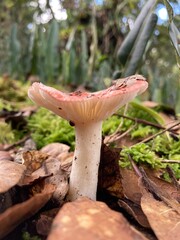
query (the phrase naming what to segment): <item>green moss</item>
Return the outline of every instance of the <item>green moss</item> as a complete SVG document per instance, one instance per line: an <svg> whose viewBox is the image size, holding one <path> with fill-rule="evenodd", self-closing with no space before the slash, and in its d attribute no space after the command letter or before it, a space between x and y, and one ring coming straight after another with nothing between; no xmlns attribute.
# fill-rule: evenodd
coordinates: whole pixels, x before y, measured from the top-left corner
<svg viewBox="0 0 180 240"><path fill-rule="evenodd" d="M0 86L1 98L7 100L7 101L18 102L25 101L27 98L27 92L29 85L30 84L22 84L22 82L15 80L14 80L10 78L6 78L0 77Z"/></svg>
<svg viewBox="0 0 180 240"><path fill-rule="evenodd" d="M27 232L23 232L22 237L23 240L40 240L42 239L37 236L30 237L32 236Z"/></svg>
<svg viewBox="0 0 180 240"><path fill-rule="evenodd" d="M156 169L161 168L165 168L166 166L167 165L162 163L160 158L153 152L147 144L143 143L139 144L138 144L129 148L127 148L127 147L122 150L120 154L121 159L120 162L120 166L125 167L127 167L131 165L130 161L129 160L129 154L135 162L139 164L141 163L146 164Z"/></svg>
<svg viewBox="0 0 180 240"><path fill-rule="evenodd" d="M74 128L70 126L69 122L52 113L48 110L43 108L39 108L39 110L33 115L28 119L28 128L31 133L32 137L36 143L38 148L40 148L50 143L57 142L59 142L67 144L72 148L70 149L74 149L75 141L75 137Z"/></svg>
<svg viewBox="0 0 180 240"><path fill-rule="evenodd" d="M164 135L160 136L158 136L149 143L148 143L152 150L157 153L157 154L162 156L167 159L175 160L179 160L180 158L180 136L178 139L174 139L171 137L168 138Z"/></svg>
<svg viewBox="0 0 180 240"><path fill-rule="evenodd" d="M117 116L113 115L113 116L109 118L103 122L103 133L104 135L108 135L114 133L115 131L118 127L121 121L121 119Z"/></svg>
<svg viewBox="0 0 180 240"><path fill-rule="evenodd" d="M0 122L0 143L3 144L12 144L16 142L21 139L21 138L24 137L24 133L25 135L24 131L13 130L11 127L11 124L6 123L4 122Z"/></svg>
<svg viewBox="0 0 180 240"><path fill-rule="evenodd" d="M170 179L168 174L165 169L168 165L173 170L175 175L177 179L180 179L180 164L176 163L164 163L163 164L162 159L176 160L180 160L180 139L173 139L172 137L168 138L164 135L162 136L158 136L147 144L143 143L139 144L137 144L129 148L126 147L121 151L120 156L120 166L123 167L130 167L131 165L129 158L129 154L131 156L134 161L138 164L145 164L154 169L159 169L163 170L163 174L162 174L165 179L169 181Z"/></svg>
<svg viewBox="0 0 180 240"><path fill-rule="evenodd" d="M160 115L153 110L150 109L146 107L142 107L140 104L133 102L129 104L128 109L125 115L129 117L146 120L146 121L154 123L162 122ZM103 132L105 135L109 135L116 131L117 127L118 127L120 123L121 125L120 131L124 132L128 130L130 128L135 125L135 121L129 119L123 118L117 114L118 115L114 115L105 121L104 120L103 127ZM144 138L148 136L157 132L158 130L157 128L141 123L137 123L135 127L131 130L130 134L131 138ZM121 115L125 114L124 113L124 107L117 112Z"/></svg>
<svg viewBox="0 0 180 240"><path fill-rule="evenodd" d="M0 143L5 144L10 144L15 142L16 138L13 131L12 130L10 124L8 124L4 122L0 122Z"/></svg>

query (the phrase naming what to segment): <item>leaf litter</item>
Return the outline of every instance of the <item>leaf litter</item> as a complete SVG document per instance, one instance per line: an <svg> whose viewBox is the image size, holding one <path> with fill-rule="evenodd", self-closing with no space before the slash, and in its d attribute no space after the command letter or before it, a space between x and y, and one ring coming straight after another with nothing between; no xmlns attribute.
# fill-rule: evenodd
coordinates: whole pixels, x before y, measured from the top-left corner
<svg viewBox="0 0 180 240"><path fill-rule="evenodd" d="M20 224L33 216L36 228L36 233L43 239L47 238L51 240L60 238L63 239L72 239L75 233L78 239L85 235L90 239L95 239L94 235L100 239L135 239L133 238L144 239L175 240L179 238L180 231L179 226L180 219L179 206L180 197L177 182L169 183L159 178L159 172L145 167L139 169L141 176L134 169L120 168L118 163L120 149L113 148L102 145L101 162L99 171L98 200L96 202L83 198L71 203L66 203L65 197L68 190L68 177L71 169L72 153L68 145L56 143L52 143L37 151L35 146L27 145L26 137L20 144L22 147L19 151L16 145L6 146L6 151L2 150L0 163L1 189L1 207L3 199L6 199L6 209L2 207L0 217L1 230L0 231L0 238L3 238ZM18 203L14 204L14 198L17 188L23 196L24 189L26 189L26 193ZM133 141L127 137L126 143ZM180 128L173 128L177 132ZM122 142L125 138L120 139Z"/></svg>

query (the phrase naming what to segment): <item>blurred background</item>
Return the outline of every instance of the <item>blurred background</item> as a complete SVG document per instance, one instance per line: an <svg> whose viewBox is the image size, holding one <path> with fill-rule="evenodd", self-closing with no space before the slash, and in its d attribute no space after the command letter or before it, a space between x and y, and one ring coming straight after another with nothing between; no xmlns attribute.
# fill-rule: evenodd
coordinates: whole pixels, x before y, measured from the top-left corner
<svg viewBox="0 0 180 240"><path fill-rule="evenodd" d="M178 29L180 28L180 1L130 0L94 0L15 0L0 0L0 74L5 82L8 77L24 83L36 81L40 81L50 85L55 84L66 87L72 90L80 86L92 90L99 90L109 86L112 80L138 73L144 75L148 80L150 84L149 90L146 99L168 105L180 113L180 71L179 67L180 49L179 45L180 41L180 37Z"/></svg>

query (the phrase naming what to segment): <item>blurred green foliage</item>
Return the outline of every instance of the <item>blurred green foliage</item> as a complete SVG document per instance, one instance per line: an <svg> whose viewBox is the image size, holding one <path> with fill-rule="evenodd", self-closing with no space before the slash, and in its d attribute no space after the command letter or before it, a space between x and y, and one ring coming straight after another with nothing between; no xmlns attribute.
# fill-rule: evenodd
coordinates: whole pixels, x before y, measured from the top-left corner
<svg viewBox="0 0 180 240"><path fill-rule="evenodd" d="M0 29L0 74L8 73L13 77L20 80L27 80L35 76L36 79L49 84L55 83L73 88L83 85L91 90L98 90L104 88L109 84L112 77L127 76L137 72L144 75L150 82L149 94L148 99L176 107L176 111L180 113L180 87L179 70L176 61L175 54L169 54L173 49L170 38L178 53L178 41L177 30L179 26L178 20L178 16L170 17L170 26L167 20L161 24L157 24L157 13L156 8L163 3L154 0L142 1L137 0L129 1L104 0L102 5L93 5L93 1L60 1L63 13L59 12L59 16L65 12L67 18L61 20L57 20L56 12L50 0L43 3L38 0L28 1L22 0L18 1L9 0L0 2L0 12L1 18ZM169 16L172 16L172 9L168 7ZM168 31L168 26L170 29L170 37Z"/></svg>

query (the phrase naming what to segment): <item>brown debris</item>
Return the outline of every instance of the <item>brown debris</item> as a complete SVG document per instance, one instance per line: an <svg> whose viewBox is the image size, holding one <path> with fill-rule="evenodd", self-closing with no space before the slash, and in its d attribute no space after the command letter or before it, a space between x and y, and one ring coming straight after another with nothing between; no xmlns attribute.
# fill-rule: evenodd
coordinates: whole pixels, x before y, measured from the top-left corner
<svg viewBox="0 0 180 240"><path fill-rule="evenodd" d="M0 151L0 161L3 160L7 160L12 161L13 159L9 152L5 151Z"/></svg>
<svg viewBox="0 0 180 240"><path fill-rule="evenodd" d="M51 226L52 223L54 218L57 214L59 210L58 208L54 208L56 209L52 209L46 212L44 212L40 214L40 218L38 220L36 224L36 227L37 233L41 235L42 236L47 236L49 234Z"/></svg>
<svg viewBox="0 0 180 240"><path fill-rule="evenodd" d="M140 182L141 191L144 191L144 189L141 185L142 184L148 191L152 193L155 198L162 201L168 206L178 213L180 216L180 206L177 200L172 197L168 192L163 189L159 188L151 179L149 179L146 173L142 167L138 168L140 169L142 175L142 179L141 177Z"/></svg>
<svg viewBox="0 0 180 240"><path fill-rule="evenodd" d="M101 240L106 240L110 239L117 240L132 240L136 239L141 240L147 239L140 233L132 227L122 215L121 213L118 213L108 208L106 204L102 202L96 202L91 200L87 198L79 198L78 200L70 203L66 203L59 212L55 218L52 225L50 234L47 239L50 240L54 240L58 239L65 240L71 240L74 238L77 240L92 240L96 239Z"/></svg>
<svg viewBox="0 0 180 240"><path fill-rule="evenodd" d="M122 177L121 181L122 183L124 197L128 199L137 204L140 204L141 199L142 195L140 188L138 184L138 177L135 173L135 172L129 169L125 168L120 168L120 172Z"/></svg>
<svg viewBox="0 0 180 240"><path fill-rule="evenodd" d="M167 206L164 202L154 199L152 195L145 190L144 189L143 194L141 201L141 206L143 210L146 215L151 226L156 235L159 240L175 240L179 239L180 235L180 214L170 207Z"/></svg>
<svg viewBox="0 0 180 240"><path fill-rule="evenodd" d="M51 143L47 145L40 150L40 151L49 155L52 157L57 158L60 160L61 160L61 157L65 154L63 153L68 153L70 149L71 148L67 145L62 143Z"/></svg>
<svg viewBox="0 0 180 240"><path fill-rule="evenodd" d="M0 163L0 193L6 192L11 188L17 184L23 176L26 169L26 167L20 164L13 162L5 160L1 160Z"/></svg>
<svg viewBox="0 0 180 240"><path fill-rule="evenodd" d="M32 216L42 208L48 201L51 197L54 191L54 186L52 185L45 185L45 187L42 192L37 194L28 200L22 203L14 205L14 206L8 209L3 213L0 216L0 239L1 239L14 229L17 226L25 220L31 217Z"/></svg>
<svg viewBox="0 0 180 240"><path fill-rule="evenodd" d="M49 155L45 153L41 153L40 151L33 150L31 151L23 152L22 154L23 164L25 165L27 169L26 173L27 175L30 174L41 167L43 163L49 156Z"/></svg>
<svg viewBox="0 0 180 240"><path fill-rule="evenodd" d="M150 226L146 216L143 212L140 206L140 205L137 204L130 201L126 199L122 199L124 200L118 200L118 202L119 206L126 210L127 212L128 213L135 218L138 223L142 226L146 228L150 228Z"/></svg>
<svg viewBox="0 0 180 240"><path fill-rule="evenodd" d="M103 192L105 192L109 194L120 198L121 196L122 198L122 188L120 176L119 167L118 160L119 162L119 150L117 151L114 149L109 148L109 147L104 144L103 144L101 148L101 159L99 168L98 185L98 191Z"/></svg>
<svg viewBox="0 0 180 240"><path fill-rule="evenodd" d="M64 171L61 168L61 162L55 158L52 158L50 157L46 160L45 160L40 168L33 172L32 173L32 174L25 176L19 184L21 186L31 184L36 180L39 179L46 178L45 181L46 184L52 184L57 187L56 188L53 194L53 200L54 200L60 203L64 198L68 190L68 174Z"/></svg>

